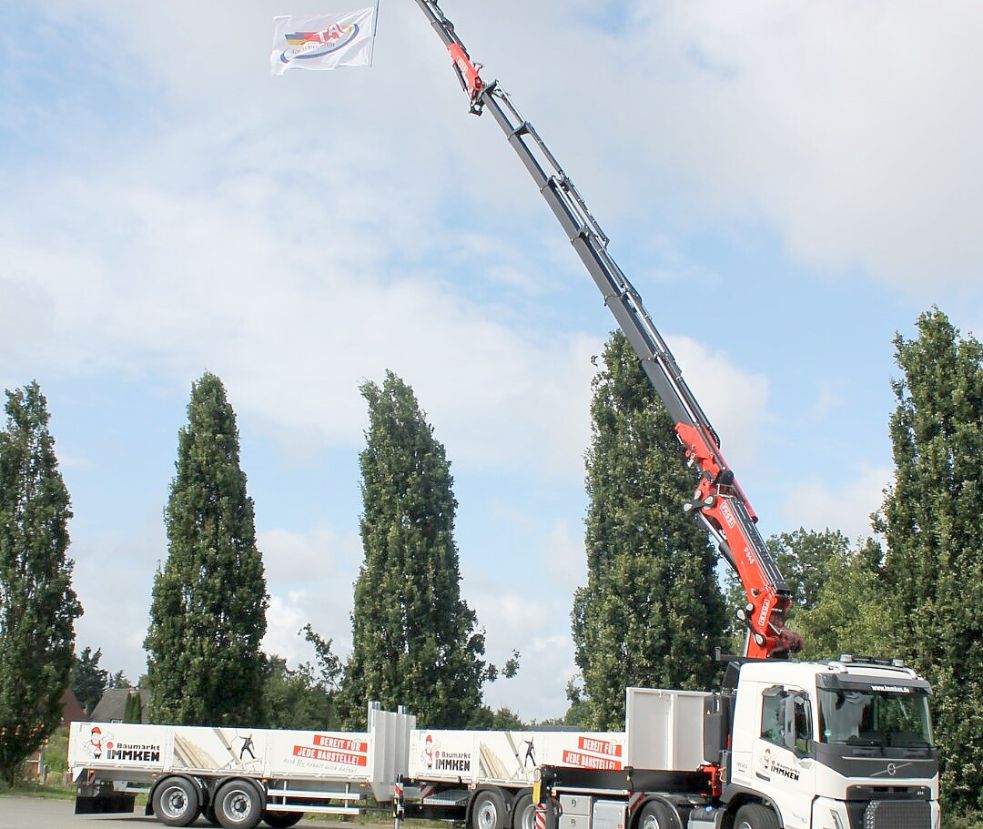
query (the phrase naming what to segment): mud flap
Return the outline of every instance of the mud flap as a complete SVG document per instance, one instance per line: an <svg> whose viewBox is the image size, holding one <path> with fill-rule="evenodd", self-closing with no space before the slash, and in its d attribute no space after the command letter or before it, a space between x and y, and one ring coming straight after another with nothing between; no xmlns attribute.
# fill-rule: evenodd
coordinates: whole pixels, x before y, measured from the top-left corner
<svg viewBox="0 0 983 829"><path fill-rule="evenodd" d="M120 792L107 792L92 796L77 795L75 802L75 814L111 814L134 813L135 795L130 793Z"/></svg>

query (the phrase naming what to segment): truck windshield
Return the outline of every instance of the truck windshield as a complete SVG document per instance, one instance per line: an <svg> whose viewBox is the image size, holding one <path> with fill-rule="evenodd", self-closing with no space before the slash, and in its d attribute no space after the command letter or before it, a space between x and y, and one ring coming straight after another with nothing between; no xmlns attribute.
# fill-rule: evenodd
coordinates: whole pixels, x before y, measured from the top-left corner
<svg viewBox="0 0 983 829"><path fill-rule="evenodd" d="M933 743L927 696L924 692L898 693L864 690L819 689L820 739L824 743L869 746L917 748L931 748Z"/></svg>

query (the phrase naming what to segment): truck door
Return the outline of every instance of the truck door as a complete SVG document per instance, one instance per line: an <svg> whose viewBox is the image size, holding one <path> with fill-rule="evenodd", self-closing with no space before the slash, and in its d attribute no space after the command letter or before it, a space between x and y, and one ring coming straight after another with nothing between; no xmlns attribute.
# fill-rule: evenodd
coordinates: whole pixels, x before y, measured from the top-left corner
<svg viewBox="0 0 983 829"><path fill-rule="evenodd" d="M810 822L812 800L815 792L813 751L814 723L812 703L807 692L799 688L777 685L763 689L762 694L760 736L753 741L752 764L755 787L779 806L786 829L808 828Z"/></svg>

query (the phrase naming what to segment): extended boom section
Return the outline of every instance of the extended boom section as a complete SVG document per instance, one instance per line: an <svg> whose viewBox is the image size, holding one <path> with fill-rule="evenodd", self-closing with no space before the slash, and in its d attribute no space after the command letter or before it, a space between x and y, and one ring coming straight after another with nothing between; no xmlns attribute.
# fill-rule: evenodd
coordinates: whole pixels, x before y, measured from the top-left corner
<svg viewBox="0 0 983 829"><path fill-rule="evenodd" d="M699 472L699 482L691 501L683 507L697 516L717 541L721 553L738 573L748 601L742 616L749 629L746 656L757 658L783 656L801 649L801 638L784 626L791 599L789 590L755 525L755 514L720 450L719 437L684 379L675 358L644 307L643 300L607 250L608 239L575 186L532 125L522 117L508 95L496 81L486 84L480 77L481 66L473 62L453 26L433 0L416 0L447 48L462 87L469 96L471 113L479 115L486 109L492 114L566 233L643 366L646 373L674 421L675 430L690 463Z"/></svg>

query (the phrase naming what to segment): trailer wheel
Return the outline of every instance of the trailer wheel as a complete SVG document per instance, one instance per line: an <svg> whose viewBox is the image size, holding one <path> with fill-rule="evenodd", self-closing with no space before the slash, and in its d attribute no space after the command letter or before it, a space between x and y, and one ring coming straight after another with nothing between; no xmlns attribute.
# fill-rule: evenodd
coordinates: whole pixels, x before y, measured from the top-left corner
<svg viewBox="0 0 983 829"><path fill-rule="evenodd" d="M185 827L193 823L199 814L198 795L192 782L185 778L177 777L167 778L158 785L154 792L153 799L153 812L164 825L178 827Z"/></svg>
<svg viewBox="0 0 983 829"><path fill-rule="evenodd" d="M273 829L286 829L293 826L303 818L304 813L300 812L265 812L263 818L263 822Z"/></svg>
<svg viewBox="0 0 983 829"><path fill-rule="evenodd" d="M263 805L260 793L253 783L243 780L231 780L220 787L215 798L215 812L220 824L227 829L252 829L258 824L263 812Z"/></svg>
<svg viewBox="0 0 983 829"><path fill-rule="evenodd" d="M489 789L478 792L475 797L472 806L470 822L471 829L504 829L506 813L504 799L498 791Z"/></svg>
<svg viewBox="0 0 983 829"><path fill-rule="evenodd" d="M535 829L535 823L536 805L532 799L532 794L529 792L523 792L515 801L512 812L512 829Z"/></svg>
<svg viewBox="0 0 983 829"><path fill-rule="evenodd" d="M760 804L747 804L738 810L735 822L734 829L779 829L779 824L777 816L774 811Z"/></svg>
<svg viewBox="0 0 983 829"><path fill-rule="evenodd" d="M215 810L215 806L214 801L204 806L201 811L202 816L210 826L217 827L221 825L218 820Z"/></svg>
<svg viewBox="0 0 983 829"><path fill-rule="evenodd" d="M643 806L636 825L637 829L682 829L674 812L664 803L657 801L650 801Z"/></svg>

